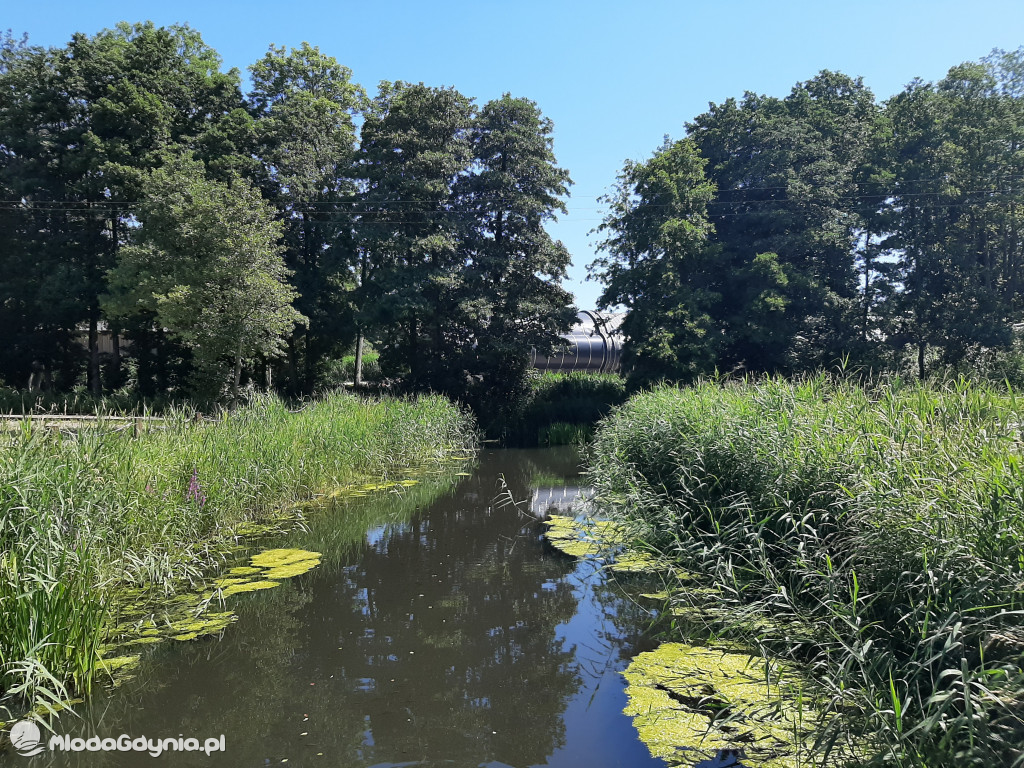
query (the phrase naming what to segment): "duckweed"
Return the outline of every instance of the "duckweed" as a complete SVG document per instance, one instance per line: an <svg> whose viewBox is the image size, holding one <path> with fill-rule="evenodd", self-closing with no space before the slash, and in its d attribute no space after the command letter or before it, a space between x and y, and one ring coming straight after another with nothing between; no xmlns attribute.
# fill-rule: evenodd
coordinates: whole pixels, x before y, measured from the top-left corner
<svg viewBox="0 0 1024 768"><path fill-rule="evenodd" d="M280 579L289 578L303 574L320 564L321 553L298 549L274 549L261 552L251 558L252 566L266 569L262 575L268 579Z"/></svg>
<svg viewBox="0 0 1024 768"><path fill-rule="evenodd" d="M743 747L751 764L766 768L798 768L811 743L810 734L819 723L818 713L801 700L795 674L779 663L756 658L734 648L693 646L680 643L664 643L656 650L637 655L623 674L628 681L626 714L632 716L634 724L653 756L662 758L674 765L691 764L702 759L710 759L718 749Z"/></svg>
<svg viewBox="0 0 1024 768"><path fill-rule="evenodd" d="M195 619L175 622L170 625L171 630L179 633L170 635L171 639L182 641L189 641L201 636L217 633L225 628L237 618L232 611L217 613L210 613Z"/></svg>
<svg viewBox="0 0 1024 768"><path fill-rule="evenodd" d="M274 588L280 585L279 581L259 580L257 581L251 581L230 585L221 590L222 597L228 597L238 594L257 591Z"/></svg>
<svg viewBox="0 0 1024 768"><path fill-rule="evenodd" d="M663 570L667 567L662 561L648 553L642 552L627 551L617 557L609 567L613 571L623 573L655 573Z"/></svg>

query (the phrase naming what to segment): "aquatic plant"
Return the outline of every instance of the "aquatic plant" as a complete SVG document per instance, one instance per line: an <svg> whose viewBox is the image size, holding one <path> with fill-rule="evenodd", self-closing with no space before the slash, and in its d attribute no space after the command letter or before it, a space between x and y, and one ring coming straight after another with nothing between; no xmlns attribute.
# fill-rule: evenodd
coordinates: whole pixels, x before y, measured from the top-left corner
<svg viewBox="0 0 1024 768"><path fill-rule="evenodd" d="M784 664L751 656L739 648L698 646L670 642L636 656L625 671L629 701L624 713L633 717L635 726L654 756L663 758L671 765L691 765L703 759L710 760L719 749L742 748L751 764L763 768L801 768L813 742L819 715L800 695L801 678Z"/></svg>
<svg viewBox="0 0 1024 768"><path fill-rule="evenodd" d="M978 386L959 381L928 385L897 380L857 383L820 375L794 381L702 382L689 389L660 388L633 398L602 425L594 441L590 477L599 499L631 538L659 551L697 579L692 585L668 590L678 632L736 638L769 659L788 658L817 681L810 691L826 712L815 745L818 761L835 766L837 744L867 743L877 764L919 767L1024 765L1024 463L1021 404L1013 390Z"/></svg>
<svg viewBox="0 0 1024 768"><path fill-rule="evenodd" d="M257 397L248 405L213 421L195 420L191 411L169 411L164 428L135 434L101 421L88 428L62 433L36 428L26 421L21 430L0 436L0 705L18 711L48 702L54 706L76 692L87 692L96 671L111 596L132 588L161 588L165 597L203 585L206 573L224 557L225 541L264 529L266 521L295 520L294 504L327 497L341 488L410 482L409 475L446 467L476 448L471 418L440 397L368 400L336 393L292 413L275 397Z"/></svg>

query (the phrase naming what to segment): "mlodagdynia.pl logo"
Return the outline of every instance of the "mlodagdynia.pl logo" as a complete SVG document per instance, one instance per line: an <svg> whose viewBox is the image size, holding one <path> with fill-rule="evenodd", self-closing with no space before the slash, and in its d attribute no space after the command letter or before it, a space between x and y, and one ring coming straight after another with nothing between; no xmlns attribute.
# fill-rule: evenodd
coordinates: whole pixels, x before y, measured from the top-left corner
<svg viewBox="0 0 1024 768"><path fill-rule="evenodd" d="M125 734L115 738L102 738L95 736L88 738L52 735L44 742L38 723L30 721L19 721L12 726L9 737L12 745L19 755L29 757L41 754L44 750L77 752L122 751L147 752L154 757L159 757L162 753L170 751L204 752L209 756L212 752L225 751L225 736L206 738L201 744L199 739L179 737L175 738L153 739L143 736L133 738Z"/></svg>
<svg viewBox="0 0 1024 768"><path fill-rule="evenodd" d="M44 751L40 729L36 723L29 721L18 721L12 728L10 732L10 739L13 746L20 755L27 757L37 755Z"/></svg>

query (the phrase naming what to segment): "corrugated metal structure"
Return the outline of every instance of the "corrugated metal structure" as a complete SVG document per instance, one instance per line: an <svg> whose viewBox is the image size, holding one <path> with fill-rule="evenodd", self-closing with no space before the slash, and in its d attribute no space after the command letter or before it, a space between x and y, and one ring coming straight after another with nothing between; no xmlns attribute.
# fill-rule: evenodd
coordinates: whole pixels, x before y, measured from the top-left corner
<svg viewBox="0 0 1024 768"><path fill-rule="evenodd" d="M621 365L621 335L619 330L625 314L603 314L596 311L585 310L578 313L578 322L565 337L566 345L549 357L539 355L534 351L531 358L532 365L540 371L566 372L576 371L599 372L618 372Z"/></svg>

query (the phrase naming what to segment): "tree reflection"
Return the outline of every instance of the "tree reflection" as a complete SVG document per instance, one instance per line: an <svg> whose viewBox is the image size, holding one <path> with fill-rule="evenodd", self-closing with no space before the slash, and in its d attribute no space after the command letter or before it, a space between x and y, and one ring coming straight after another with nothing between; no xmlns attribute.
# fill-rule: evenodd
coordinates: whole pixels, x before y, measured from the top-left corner
<svg viewBox="0 0 1024 768"><path fill-rule="evenodd" d="M79 728L67 717L59 726L86 735L227 736L226 755L172 754L163 756L166 765L259 765L287 760L309 766L322 752L327 765L371 765L391 762L540 764L566 740L561 714L582 683L576 657L555 632L576 611L576 595L566 577L573 565L564 559L546 556L537 523L513 507L492 503L500 487L499 472L515 499L530 498L530 480L540 471L528 451L483 455L478 469L453 491L412 515L416 505L431 496L424 488L401 497L342 504L281 545L324 552L323 566L276 589L232 599L241 619L220 638L157 649L137 679L92 702ZM53 765L136 765L151 758L132 754L90 753L52 760ZM559 467L542 466L544 473L575 471L574 459ZM368 525L388 522L368 538Z"/></svg>

